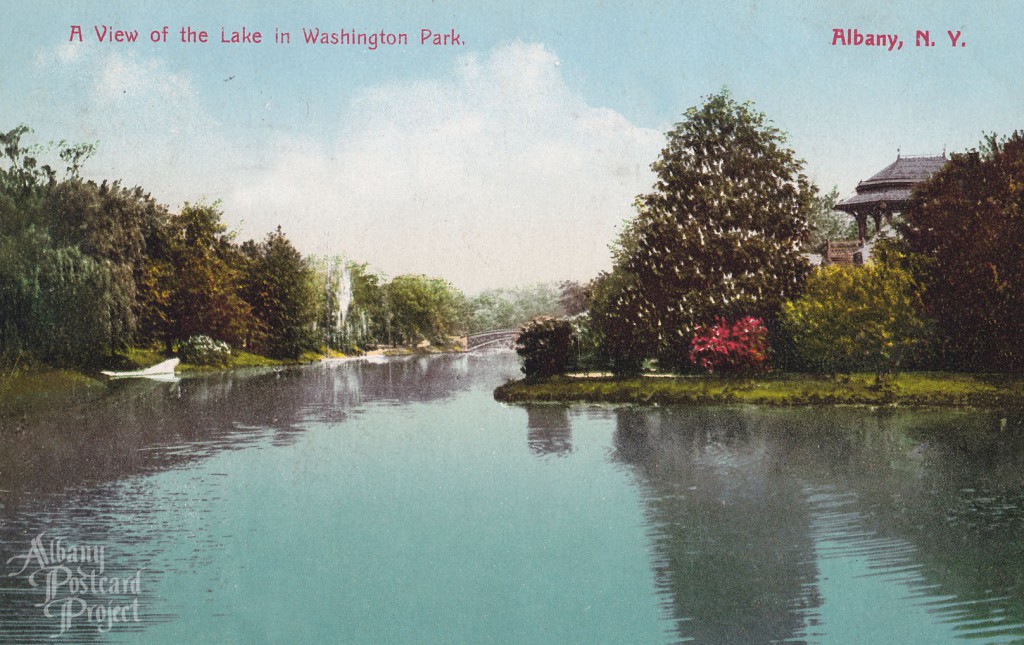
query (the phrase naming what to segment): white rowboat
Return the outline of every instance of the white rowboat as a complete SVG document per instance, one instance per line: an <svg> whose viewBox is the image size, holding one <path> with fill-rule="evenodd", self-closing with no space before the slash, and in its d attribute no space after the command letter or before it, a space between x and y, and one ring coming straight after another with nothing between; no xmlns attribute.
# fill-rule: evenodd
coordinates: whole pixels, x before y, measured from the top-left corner
<svg viewBox="0 0 1024 645"><path fill-rule="evenodd" d="M178 358L172 358L141 370L131 371L101 371L101 373L109 377L114 378L151 377L157 377L169 375L173 375L176 367L180 362Z"/></svg>

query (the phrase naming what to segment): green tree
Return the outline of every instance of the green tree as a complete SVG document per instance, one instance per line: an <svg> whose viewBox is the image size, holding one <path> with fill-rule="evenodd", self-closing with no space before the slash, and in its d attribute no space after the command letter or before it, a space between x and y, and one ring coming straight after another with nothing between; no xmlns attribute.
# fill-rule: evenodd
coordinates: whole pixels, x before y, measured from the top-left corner
<svg viewBox="0 0 1024 645"><path fill-rule="evenodd" d="M370 271L367 264L350 262L348 266L351 283L352 301L349 310L348 324L356 343L363 348L379 343L386 337L387 309L386 294L381 276Z"/></svg>
<svg viewBox="0 0 1024 645"><path fill-rule="evenodd" d="M169 212L140 187L126 189L117 182L95 182L72 179L58 183L50 192L45 207L45 220L56 247L75 247L92 258L109 263L117 292L131 294L131 307L111 312L112 319L116 321L112 346L121 347L134 339L149 344L167 330L169 287L166 283L168 255Z"/></svg>
<svg viewBox="0 0 1024 645"><path fill-rule="evenodd" d="M6 363L13 362L35 350L37 300L41 290L38 273L40 260L49 246L48 236L33 228L13 234L0 235L0 357Z"/></svg>
<svg viewBox="0 0 1024 645"><path fill-rule="evenodd" d="M559 293L558 302L562 310L562 315L569 316L575 316L586 311L590 297L589 285L583 284L574 280L566 280L559 283Z"/></svg>
<svg viewBox="0 0 1024 645"><path fill-rule="evenodd" d="M24 212L31 203L42 199L57 182L56 172L48 165L40 164L37 158L39 150L22 145L22 138L31 131L27 126L21 125L6 133L0 133L0 147L2 147L4 167L0 169L0 193L10 200ZM27 223L19 219L15 221L23 229Z"/></svg>
<svg viewBox="0 0 1024 645"><path fill-rule="evenodd" d="M608 368L617 375L625 376L638 374L649 349L653 346L652 338L646 337L647 326L637 324L627 296L636 293L636 277L619 266L615 266L611 272L603 272L589 283L590 296L588 302L590 334L578 334L587 338L589 345L596 346L598 354L604 358ZM601 360L595 360L594 368L604 367Z"/></svg>
<svg viewBox="0 0 1024 645"><path fill-rule="evenodd" d="M24 147L21 139L30 130L23 126L0 135L4 155L0 164L0 313L3 330L0 351L8 357L29 353L49 361L66 365L91 363L101 358L105 350L112 351L130 343L136 324L134 305L136 290L133 272L144 257L132 207L136 200L118 187L82 182L77 176L79 165L91 154L93 146L61 144L60 157L69 164L66 178L58 183L55 172L36 158L44 149Z"/></svg>
<svg viewBox="0 0 1024 645"><path fill-rule="evenodd" d="M813 206L808 215L809 235L803 247L807 252L823 253L828 240L836 240L853 239L858 236L856 223L851 216L835 209L839 195L838 187L834 186L828 193L815 196Z"/></svg>
<svg viewBox="0 0 1024 645"><path fill-rule="evenodd" d="M808 235L807 219L813 207L816 190L802 173L802 163L786 145L784 135L749 104L736 103L726 91L709 97L702 106L689 109L684 120L668 133L666 146L652 168L658 176L654 191L636 198L637 215L620 237L618 255L622 270L635 277L616 298L618 312L634 331L635 337L666 366L686 366L691 336L695 329L718 318L735 319L746 315L761 317L771 330L782 302L798 291L809 268L798 249Z"/></svg>
<svg viewBox="0 0 1024 645"><path fill-rule="evenodd" d="M393 278L385 287L390 341L395 344L413 344L425 339L433 343L447 343L450 336L462 332L465 326L466 308L464 295L445 280L419 275L404 275Z"/></svg>
<svg viewBox="0 0 1024 645"><path fill-rule="evenodd" d="M279 226L274 232L270 233L262 243L247 242L242 249L248 260L242 291L264 333L257 348L276 358L297 358L304 352L316 347L313 331L317 314L314 272L310 264L288 240Z"/></svg>
<svg viewBox="0 0 1024 645"><path fill-rule="evenodd" d="M560 316L566 313L561 302L560 288L550 284L537 284L528 286L515 288L499 288L486 290L468 300L468 306L470 313L469 332L476 332L494 329L514 329L533 318L539 316Z"/></svg>
<svg viewBox="0 0 1024 645"><path fill-rule="evenodd" d="M171 223L171 256L175 274L169 300L172 337L179 340L185 340L192 336L206 335L239 347L258 341L262 329L250 306L240 294L246 258L234 243L221 219L222 214L217 205L186 205L180 213L173 217Z"/></svg>
<svg viewBox="0 0 1024 645"><path fill-rule="evenodd" d="M807 367L819 372L830 373L873 370L878 378L895 373L914 350L923 344L928 328L924 317L919 287L910 272L899 266L894 258L886 261L875 262L862 267L835 265L816 271L808 278L805 291L800 297L783 305L783 325L794 342L797 353Z"/></svg>
<svg viewBox="0 0 1024 645"><path fill-rule="evenodd" d="M123 269L108 260L95 259L75 247L45 248L35 263L34 289L32 327L36 336L33 344L39 356L52 364L67 365L95 365L103 359L102 347L110 350L122 348L129 338L124 319L133 304L134 291L129 273L126 280Z"/></svg>
<svg viewBox="0 0 1024 645"><path fill-rule="evenodd" d="M929 179L916 187L904 213L905 221L901 227L907 249L918 256L913 269L925 288L923 296L928 313L935 318L939 329L939 352L947 367L956 369L1021 371L1024 367L1024 197L1024 132L1015 132L1009 137L988 136L978 150L952 155L950 161Z"/></svg>

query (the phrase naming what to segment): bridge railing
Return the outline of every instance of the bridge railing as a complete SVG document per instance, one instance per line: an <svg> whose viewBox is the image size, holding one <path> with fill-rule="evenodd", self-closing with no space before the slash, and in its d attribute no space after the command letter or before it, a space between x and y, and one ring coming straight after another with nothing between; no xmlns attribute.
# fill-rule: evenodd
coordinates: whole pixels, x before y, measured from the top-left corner
<svg viewBox="0 0 1024 645"><path fill-rule="evenodd" d="M467 335L466 340L466 346L467 350L473 349L491 343L507 340L510 344L513 343L518 335L518 330L508 329L498 329L496 330L490 330L473 334Z"/></svg>

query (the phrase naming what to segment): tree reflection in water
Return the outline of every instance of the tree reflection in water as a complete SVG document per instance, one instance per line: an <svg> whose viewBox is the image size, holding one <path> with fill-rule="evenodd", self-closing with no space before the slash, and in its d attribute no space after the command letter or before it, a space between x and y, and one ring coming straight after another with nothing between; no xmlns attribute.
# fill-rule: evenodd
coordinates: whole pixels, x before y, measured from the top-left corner
<svg viewBox="0 0 1024 645"><path fill-rule="evenodd" d="M527 409L528 417L527 425L528 431L527 439L530 451L539 456L553 455L558 456L564 456L572 452L572 429L568 406L532 406Z"/></svg>
<svg viewBox="0 0 1024 645"><path fill-rule="evenodd" d="M798 636L803 626L802 611L819 603L813 588L815 573L812 542L808 534L809 516L801 485L784 472L785 455L778 445L761 436L745 414L730 410L699 408L651 409L624 408L617 411L614 458L632 466L645 485L658 583L668 596L682 636L706 643L733 642L769 642Z"/></svg>
<svg viewBox="0 0 1024 645"><path fill-rule="evenodd" d="M905 612L903 627L911 631L915 612L932 626L946 624L951 634L988 638L1024 637L1024 461L1024 445L1018 416L952 412L900 412L834 408L787 410L746 407L678 407L657 409L622 408L617 411L613 458L629 465L643 486L653 544L656 575L682 636L702 642L755 642L837 636L856 608L836 608L827 595L855 598L868 614L877 611ZM836 580L821 575L837 557L862 573ZM880 599L864 596L881 585L898 588L896 607L879 607Z"/></svg>

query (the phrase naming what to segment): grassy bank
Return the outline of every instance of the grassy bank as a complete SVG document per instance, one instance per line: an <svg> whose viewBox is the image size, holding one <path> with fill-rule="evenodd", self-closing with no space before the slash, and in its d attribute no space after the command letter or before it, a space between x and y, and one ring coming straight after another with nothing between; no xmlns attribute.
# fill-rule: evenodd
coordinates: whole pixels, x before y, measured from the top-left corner
<svg viewBox="0 0 1024 645"><path fill-rule="evenodd" d="M458 353L466 351L464 346L457 343L452 343L448 344L435 344L399 347L389 347L381 350L382 355L399 357L402 356L425 355L449 353Z"/></svg>
<svg viewBox="0 0 1024 645"><path fill-rule="evenodd" d="M0 432L4 429L3 419L19 418L29 411L87 401L101 396L105 389L107 378L99 374L99 367L94 372L53 368L43 364L32 363L0 368ZM177 374L200 374L234 369L265 368L313 363L325 358L337 358L345 356L336 352L326 353L308 352L294 360L279 360L239 350L233 350L225 365L195 365L182 362L176 368ZM131 348L103 360L102 368L119 371L135 371L160 363L170 357L159 349L145 348ZM420 355L465 351L457 344L417 347L398 347L381 350L382 354L390 356Z"/></svg>
<svg viewBox="0 0 1024 645"><path fill-rule="evenodd" d="M100 375L98 371L82 371L70 369L59 369L37 363L0 368L0 419L18 417L30 411L87 401L99 397L106 389L107 377ZM308 353L295 360L278 360L242 351L233 351L227 363L222 366L205 366L180 363L175 371L179 373L201 373L243 368L269 367L317 362L322 356L317 353ZM163 352L154 349L132 348L105 360L102 368L123 371L132 371L147 368L169 358Z"/></svg>
<svg viewBox="0 0 1024 645"><path fill-rule="evenodd" d="M100 396L105 389L102 381L76 371L33 366L18 368L6 368L0 372L0 431L11 429L2 420L24 416L27 411L60 407L69 403L86 401Z"/></svg>
<svg viewBox="0 0 1024 645"><path fill-rule="evenodd" d="M562 376L536 381L511 381L497 388L494 393L495 399L505 402L595 402L649 404L706 404L739 403L782 406L825 404L903 405L974 407L991 407L1024 406L1024 378L998 375L977 375L942 373L908 373L899 375L883 387L874 385L874 375L863 374L835 377L807 375L776 375L747 379L711 377L647 377L623 379Z"/></svg>
<svg viewBox="0 0 1024 645"><path fill-rule="evenodd" d="M197 373L219 371L227 369L269 367L306 364L318 361L325 356L312 352L307 352L297 359L291 360L279 360L239 350L233 350L227 362L223 365L212 366L204 365L195 365L183 362L178 365L176 371L180 373Z"/></svg>

